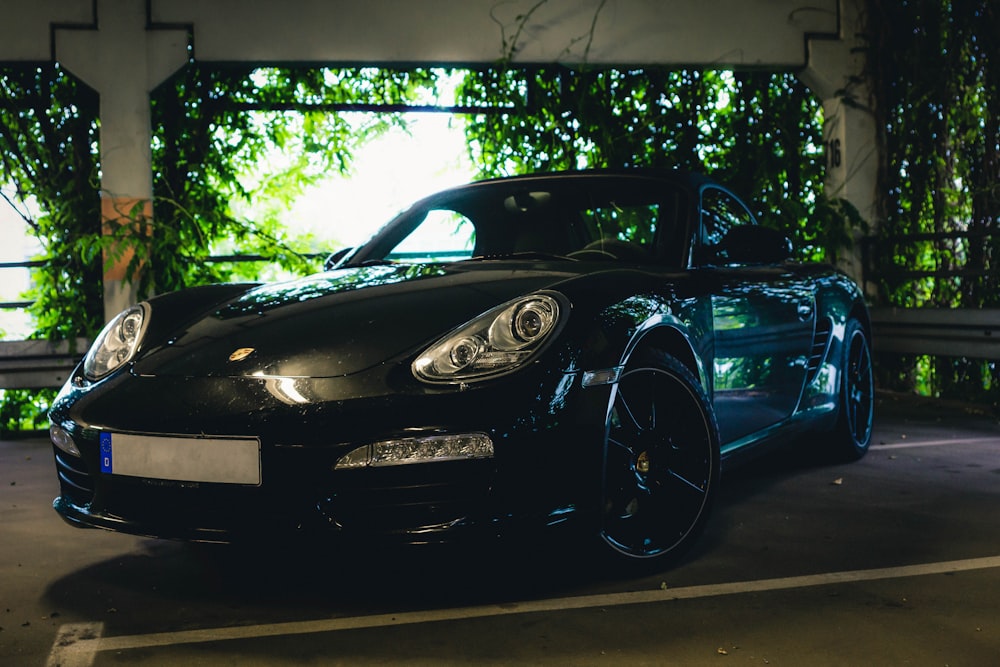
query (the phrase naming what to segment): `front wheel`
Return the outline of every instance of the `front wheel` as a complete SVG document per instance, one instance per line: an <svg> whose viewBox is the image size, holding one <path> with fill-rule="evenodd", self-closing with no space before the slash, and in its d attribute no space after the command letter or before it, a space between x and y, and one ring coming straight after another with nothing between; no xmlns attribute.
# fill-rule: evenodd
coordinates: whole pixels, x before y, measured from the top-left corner
<svg viewBox="0 0 1000 667"><path fill-rule="evenodd" d="M716 492L719 476L719 436L711 405L705 392L691 372L675 358L662 352L639 352L629 362L616 387L608 415L603 480L603 496L600 537L612 555L634 564L645 563L665 564L675 560L687 550L704 529Z"/></svg>

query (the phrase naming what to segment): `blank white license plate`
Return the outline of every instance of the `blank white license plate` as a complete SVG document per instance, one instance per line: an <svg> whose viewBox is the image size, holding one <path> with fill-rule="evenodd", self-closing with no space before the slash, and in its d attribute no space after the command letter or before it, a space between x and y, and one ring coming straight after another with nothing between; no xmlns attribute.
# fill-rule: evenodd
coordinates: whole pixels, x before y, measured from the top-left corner
<svg viewBox="0 0 1000 667"><path fill-rule="evenodd" d="M121 433L101 432L100 438L101 472L120 475L178 481L257 485L261 484L260 443L258 438L203 438L141 435Z"/></svg>

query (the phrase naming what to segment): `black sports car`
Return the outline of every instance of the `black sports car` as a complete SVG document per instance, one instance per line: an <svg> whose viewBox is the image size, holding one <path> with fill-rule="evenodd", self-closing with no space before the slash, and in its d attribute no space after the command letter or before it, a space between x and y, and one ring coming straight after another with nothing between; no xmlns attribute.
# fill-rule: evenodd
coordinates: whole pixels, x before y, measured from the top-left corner
<svg viewBox="0 0 1000 667"><path fill-rule="evenodd" d="M674 171L588 172L584 171L480 181L430 196L397 216L364 245L332 256L324 273L285 283L204 286L156 297L125 310L105 327L50 409L51 433L61 491L54 508L69 524L168 538L226 543L273 530L336 535L361 542L380 536L421 543L512 530L514 526L573 525L615 557L659 563L679 555L701 532L717 491L721 463L778 440L799 447L824 446L849 459L866 453L872 427L873 389L867 310L857 286L830 266L795 263L787 237L759 224L738 197L706 177Z"/></svg>

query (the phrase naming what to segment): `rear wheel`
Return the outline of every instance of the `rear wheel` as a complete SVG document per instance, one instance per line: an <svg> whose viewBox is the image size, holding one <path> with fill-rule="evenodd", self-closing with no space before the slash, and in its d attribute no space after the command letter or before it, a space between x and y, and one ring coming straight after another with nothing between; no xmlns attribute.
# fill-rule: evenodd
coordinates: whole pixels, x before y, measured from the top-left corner
<svg viewBox="0 0 1000 667"><path fill-rule="evenodd" d="M874 383L870 347L867 334L861 324L856 319L850 319L845 328L841 374L838 420L830 441L831 452L842 460L857 460L864 456L869 448L873 424L874 402Z"/></svg>
<svg viewBox="0 0 1000 667"><path fill-rule="evenodd" d="M690 371L673 357L657 351L634 354L619 381L608 416L604 468L601 538L612 555L634 564L646 563L665 564L674 560L687 550L704 529L715 494L719 475L719 436L711 406L705 392Z"/></svg>

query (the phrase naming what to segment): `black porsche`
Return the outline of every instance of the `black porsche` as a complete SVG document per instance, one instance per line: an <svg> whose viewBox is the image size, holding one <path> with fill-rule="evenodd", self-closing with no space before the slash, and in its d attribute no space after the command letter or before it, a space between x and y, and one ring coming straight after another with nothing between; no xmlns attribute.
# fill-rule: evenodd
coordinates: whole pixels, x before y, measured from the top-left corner
<svg viewBox="0 0 1000 667"><path fill-rule="evenodd" d="M787 237L759 223L731 191L703 176L676 171L564 172L481 181L429 196L396 217L364 244L331 257L324 272L288 283L211 285L158 296L129 308L108 323L51 407L51 433L61 492L53 507L71 525L193 541L226 542L277 532L327 535L362 542L382 537L423 543L565 524L626 562L668 562L684 551L705 526L718 489L720 465L773 443L802 448L823 447L845 459L860 458L869 446L873 412L870 324L862 295L851 280L829 266L795 262Z"/></svg>

